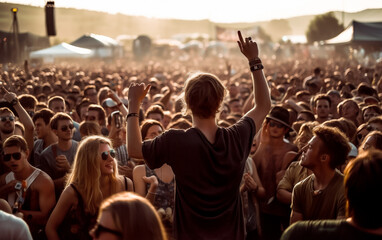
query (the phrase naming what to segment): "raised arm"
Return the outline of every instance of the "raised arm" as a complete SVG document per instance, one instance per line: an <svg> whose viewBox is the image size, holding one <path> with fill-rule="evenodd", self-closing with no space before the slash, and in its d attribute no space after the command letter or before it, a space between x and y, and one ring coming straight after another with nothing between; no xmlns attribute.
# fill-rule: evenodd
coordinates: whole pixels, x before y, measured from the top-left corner
<svg viewBox="0 0 382 240"><path fill-rule="evenodd" d="M257 43L252 41L250 37L243 39L240 31L238 31L238 35L239 39L238 43L240 50L247 59L248 59L252 74L253 82L253 91L255 102L254 107L248 111L245 115L252 118L256 125L256 132L260 128L257 126L261 126L264 119L270 109L271 105L270 95L268 86L265 79L262 68L263 68L261 61L259 58L259 53Z"/></svg>
<svg viewBox="0 0 382 240"><path fill-rule="evenodd" d="M150 88L150 85L146 86L142 83L140 84L136 83L132 83L129 88L128 98L129 104L129 113L127 116L127 147L129 156L133 158L143 159L142 148L142 139L140 131L139 122L139 110L143 99L146 95Z"/></svg>
<svg viewBox="0 0 382 240"><path fill-rule="evenodd" d="M27 142L29 150L33 149L34 141L33 142L34 128L35 127L33 121L29 115L19 102L16 94L12 92L8 92L2 85L1 89L5 92L4 99L13 104L13 106L18 115L20 122L24 125L25 131L24 137Z"/></svg>

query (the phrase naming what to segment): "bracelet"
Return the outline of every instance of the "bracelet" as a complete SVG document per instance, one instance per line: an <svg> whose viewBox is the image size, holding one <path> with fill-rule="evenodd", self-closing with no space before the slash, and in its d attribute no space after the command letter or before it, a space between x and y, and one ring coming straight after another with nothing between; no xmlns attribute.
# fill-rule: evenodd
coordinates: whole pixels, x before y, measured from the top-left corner
<svg viewBox="0 0 382 240"><path fill-rule="evenodd" d="M265 69L263 68L265 67L261 64L256 64L258 65L254 65L250 66L250 71L253 72L257 70Z"/></svg>
<svg viewBox="0 0 382 240"><path fill-rule="evenodd" d="M256 58L251 60L250 59L249 64L250 66L255 65L262 64L261 60L259 59L261 58Z"/></svg>
<svg viewBox="0 0 382 240"><path fill-rule="evenodd" d="M137 113L130 113L126 116L126 120L128 120L129 117L139 117L139 114Z"/></svg>

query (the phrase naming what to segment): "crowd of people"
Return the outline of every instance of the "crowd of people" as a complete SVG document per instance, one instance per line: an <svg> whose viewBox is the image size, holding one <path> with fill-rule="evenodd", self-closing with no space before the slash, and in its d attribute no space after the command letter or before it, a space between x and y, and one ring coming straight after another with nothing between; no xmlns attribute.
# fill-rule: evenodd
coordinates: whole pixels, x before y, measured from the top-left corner
<svg viewBox="0 0 382 240"><path fill-rule="evenodd" d="M55 65L31 66L3 65L1 69L0 116L1 163L0 168L0 238L13 239L216 239L382 239L381 207L382 145L382 63L366 66L360 65L357 60L331 57L327 59L285 59L281 61L261 54L256 43L249 37L243 38L239 31L238 48L242 54L228 58L192 56L186 59L161 59L153 57L138 61L117 61L112 63L97 61L79 64L67 62Z"/></svg>

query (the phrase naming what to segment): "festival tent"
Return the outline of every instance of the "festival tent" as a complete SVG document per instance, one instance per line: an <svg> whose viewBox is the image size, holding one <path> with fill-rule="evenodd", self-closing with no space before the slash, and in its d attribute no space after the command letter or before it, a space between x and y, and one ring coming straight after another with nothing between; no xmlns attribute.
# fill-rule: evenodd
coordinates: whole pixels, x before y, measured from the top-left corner
<svg viewBox="0 0 382 240"><path fill-rule="evenodd" d="M71 44L78 47L86 48L94 50L94 56L104 58L104 57L108 57L121 56L122 52L121 52L123 48L119 45L117 41L109 37L101 35L90 33L92 34L86 34L71 43Z"/></svg>
<svg viewBox="0 0 382 240"><path fill-rule="evenodd" d="M29 56L30 56L31 59L36 58L42 58L44 62L54 62L55 59L60 58L64 58L68 59L75 58L87 58L91 57L95 54L92 50L84 48L73 46L67 43L62 43L58 45L57 45L44 49L36 51L31 52Z"/></svg>
<svg viewBox="0 0 382 240"><path fill-rule="evenodd" d="M325 41L326 44L343 45L351 44L356 45L372 44L373 45L382 46L382 22L364 22L352 21L352 23L341 33L337 36L331 39Z"/></svg>

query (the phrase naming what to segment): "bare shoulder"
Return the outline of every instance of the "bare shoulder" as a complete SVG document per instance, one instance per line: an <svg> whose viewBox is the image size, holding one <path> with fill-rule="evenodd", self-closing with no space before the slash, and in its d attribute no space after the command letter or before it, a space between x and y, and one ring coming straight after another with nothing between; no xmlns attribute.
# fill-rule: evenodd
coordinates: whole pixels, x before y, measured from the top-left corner
<svg viewBox="0 0 382 240"><path fill-rule="evenodd" d="M145 170L146 172L145 165L137 165L139 166L135 166L133 170L133 175L145 175Z"/></svg>
<svg viewBox="0 0 382 240"><path fill-rule="evenodd" d="M36 184L44 186L45 185L54 185L53 181L49 175L43 171L40 171L40 172L36 179L35 178L35 182Z"/></svg>

